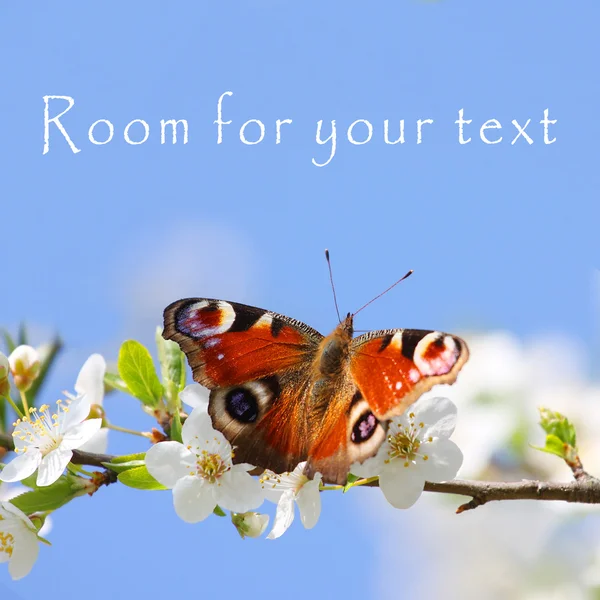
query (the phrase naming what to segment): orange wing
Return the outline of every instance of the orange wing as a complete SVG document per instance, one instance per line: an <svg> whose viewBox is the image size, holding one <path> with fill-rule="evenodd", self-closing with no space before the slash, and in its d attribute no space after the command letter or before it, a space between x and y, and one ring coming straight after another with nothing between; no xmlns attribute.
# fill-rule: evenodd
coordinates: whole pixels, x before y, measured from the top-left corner
<svg viewBox="0 0 600 600"><path fill-rule="evenodd" d="M262 309L232 302L201 298L179 300L164 310L164 337L178 343L187 356L195 381L211 389L209 408L214 427L221 431L236 449L236 462L245 462L279 472L293 469L300 462L306 459L308 438L308 406L307 399L312 383L311 366L323 336L299 321Z"/></svg>
<svg viewBox="0 0 600 600"><path fill-rule="evenodd" d="M435 385L454 383L458 373L468 359L469 354L467 345L461 338L441 332L423 330L397 329L372 332L358 337L353 340L351 347L350 371L355 382L376 417L383 421L403 413L407 407Z"/></svg>

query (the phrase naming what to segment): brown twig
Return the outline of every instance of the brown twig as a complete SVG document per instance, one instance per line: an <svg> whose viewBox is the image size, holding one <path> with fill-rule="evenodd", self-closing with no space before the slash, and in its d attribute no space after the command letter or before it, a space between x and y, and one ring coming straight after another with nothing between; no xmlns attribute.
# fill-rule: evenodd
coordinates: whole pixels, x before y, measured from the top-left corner
<svg viewBox="0 0 600 600"><path fill-rule="evenodd" d="M600 480L589 476L584 480L577 480L565 483L555 483L525 480L517 482L492 482L461 480L439 483L426 482L424 490L429 492L433 492L471 496L472 500L458 507L457 513L465 512L492 501L525 500L563 501L573 503L600 504Z"/></svg>

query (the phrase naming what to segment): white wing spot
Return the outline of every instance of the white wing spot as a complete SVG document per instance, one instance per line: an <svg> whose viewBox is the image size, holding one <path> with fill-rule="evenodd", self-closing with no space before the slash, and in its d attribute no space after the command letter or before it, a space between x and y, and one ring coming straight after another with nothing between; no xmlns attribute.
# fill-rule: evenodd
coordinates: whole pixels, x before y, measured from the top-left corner
<svg viewBox="0 0 600 600"><path fill-rule="evenodd" d="M392 337L391 341L390 342L390 346L397 350L397 351L401 351L402 349L402 332L396 332Z"/></svg>
<svg viewBox="0 0 600 600"><path fill-rule="evenodd" d="M259 320L255 323L254 327L271 327L272 322L273 318L271 314L265 313L265 314L261 316Z"/></svg>
<svg viewBox="0 0 600 600"><path fill-rule="evenodd" d="M224 354L221 353L217 356L218 360L222 360L224 358Z"/></svg>
<svg viewBox="0 0 600 600"><path fill-rule="evenodd" d="M421 376L419 371L418 370L413 368L409 372L409 377L412 382L415 383L419 380Z"/></svg>
<svg viewBox="0 0 600 600"><path fill-rule="evenodd" d="M398 381L399 382L396 382L395 388L396 390L400 390L402 387L402 382Z"/></svg>

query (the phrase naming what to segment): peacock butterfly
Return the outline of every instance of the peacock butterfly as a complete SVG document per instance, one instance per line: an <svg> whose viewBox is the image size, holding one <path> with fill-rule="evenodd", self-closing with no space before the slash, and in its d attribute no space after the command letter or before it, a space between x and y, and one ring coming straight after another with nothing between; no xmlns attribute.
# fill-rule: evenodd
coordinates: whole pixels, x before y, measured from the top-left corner
<svg viewBox="0 0 600 600"><path fill-rule="evenodd" d="M195 380L210 389L209 411L214 427L222 432L235 448L235 462L244 462L279 473L293 470L301 461L307 461L305 473L309 478L319 471L326 483L345 484L351 463L361 462L374 455L384 440L389 420L405 411L417 398L437 384L453 383L468 358L467 344L458 337L436 331L409 329L392 329L370 332L353 338L353 314L349 313L327 338L302 322L267 310L229 301L204 298L188 298L171 303L164 311L164 338L176 341L187 356Z"/></svg>

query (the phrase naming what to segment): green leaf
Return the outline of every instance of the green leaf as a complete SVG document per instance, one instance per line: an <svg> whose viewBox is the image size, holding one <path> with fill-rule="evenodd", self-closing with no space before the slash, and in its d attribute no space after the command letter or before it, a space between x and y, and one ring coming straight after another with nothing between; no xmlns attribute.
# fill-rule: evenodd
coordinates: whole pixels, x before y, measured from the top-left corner
<svg viewBox="0 0 600 600"><path fill-rule="evenodd" d="M182 438L182 428L181 419L180 415L179 410L176 410L173 416L171 426L170 434L170 438L174 441L178 442L183 443Z"/></svg>
<svg viewBox="0 0 600 600"><path fill-rule="evenodd" d="M162 336L162 330L159 326L156 331L156 343L158 352L158 356L161 367L161 375L170 409L174 414L180 406L179 397L179 393L185 386L186 379L185 360L185 355L180 349L178 344L169 340L165 340Z"/></svg>
<svg viewBox="0 0 600 600"><path fill-rule="evenodd" d="M226 513L222 510L220 506L216 505L213 511L214 514L220 517L225 517L226 515Z"/></svg>
<svg viewBox="0 0 600 600"><path fill-rule="evenodd" d="M127 385L121 378L118 374L106 372L104 378L105 392L116 390L123 392L127 394L132 395L132 394Z"/></svg>
<svg viewBox="0 0 600 600"><path fill-rule="evenodd" d="M576 433L575 428L565 416L560 413L542 407L539 409L540 415L540 425L547 433L555 436L564 443L567 444L573 448L576 448Z"/></svg>
<svg viewBox="0 0 600 600"><path fill-rule="evenodd" d="M17 334L17 346L24 345L28 345L28 337L26 327L24 322L19 323L19 328Z"/></svg>
<svg viewBox="0 0 600 600"><path fill-rule="evenodd" d="M145 460L145 452L136 453L127 455L116 456L112 459L111 464L119 464L136 460Z"/></svg>
<svg viewBox="0 0 600 600"><path fill-rule="evenodd" d="M117 473L123 472L133 468L144 466L145 453L143 452L133 454L114 457L111 462L107 462L101 463L106 467Z"/></svg>
<svg viewBox="0 0 600 600"><path fill-rule="evenodd" d="M148 471L146 465L130 469L118 474L118 480L126 486L142 490L163 490L168 489L153 478Z"/></svg>
<svg viewBox="0 0 600 600"><path fill-rule="evenodd" d="M14 341L10 335L8 331L3 329L2 332L2 337L3 337L7 352L5 353L8 355L13 352L17 345Z"/></svg>
<svg viewBox="0 0 600 600"><path fill-rule="evenodd" d="M548 434L546 438L546 443L544 447L532 446L534 448L538 450L558 456L561 458L566 459L567 457L568 445L566 445L556 436L552 434Z"/></svg>
<svg viewBox="0 0 600 600"><path fill-rule="evenodd" d="M41 512L55 510L64 505L77 496L81 495L81 490L74 487L67 477L63 475L54 483L49 486L41 487L21 494L10 500L11 503L28 515L35 512Z"/></svg>
<svg viewBox="0 0 600 600"><path fill-rule="evenodd" d="M102 464L106 467L117 473L121 473L131 469L138 468L144 466L144 460L132 460L125 462L119 463L103 462Z"/></svg>
<svg viewBox="0 0 600 600"><path fill-rule="evenodd" d="M153 408L157 406L163 395L163 388L156 374L153 362L150 353L143 345L136 341L132 340L128 340L122 344L119 354L118 363L119 374L133 396L141 400L144 404Z"/></svg>
<svg viewBox="0 0 600 600"><path fill-rule="evenodd" d="M0 397L0 432L4 432L7 430L6 423L6 414L7 402L1 395Z"/></svg>

